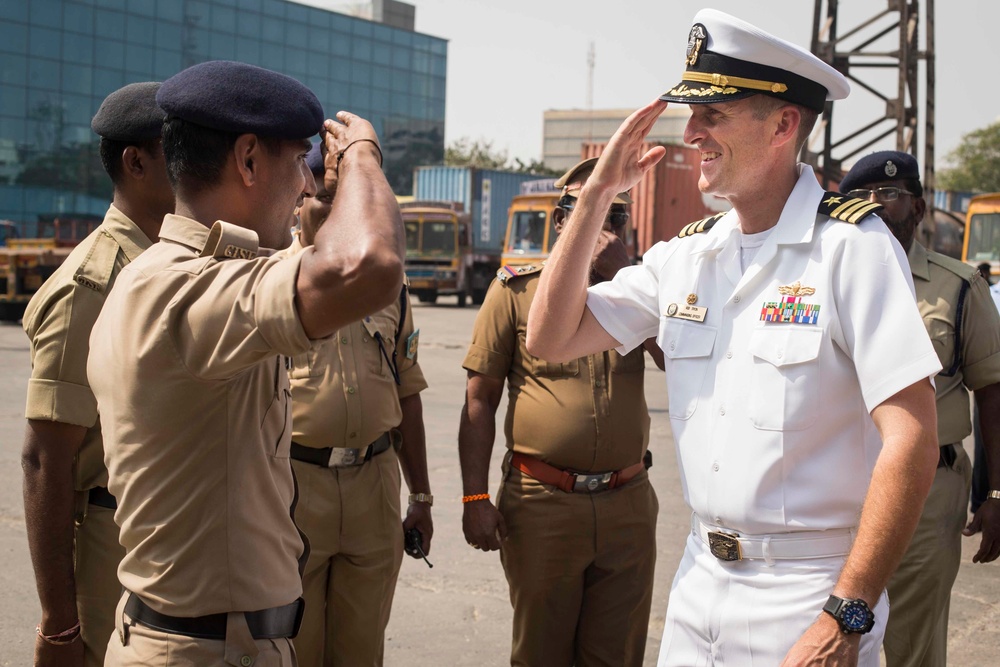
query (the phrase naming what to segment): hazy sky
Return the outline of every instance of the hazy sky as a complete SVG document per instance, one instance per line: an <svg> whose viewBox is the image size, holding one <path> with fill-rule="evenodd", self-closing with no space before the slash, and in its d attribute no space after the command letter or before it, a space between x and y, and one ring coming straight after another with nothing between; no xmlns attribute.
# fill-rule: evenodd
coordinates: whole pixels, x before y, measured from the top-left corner
<svg viewBox="0 0 1000 667"><path fill-rule="evenodd" d="M712 0L708 3L661 0L407 0L416 6L416 30L449 40L446 121L446 142L465 136L492 139L496 148L507 149L511 157L540 158L544 109L586 107L587 53L591 41L595 42L594 108L640 107L679 81L686 39L694 14L704 5L726 11L807 48L811 37L813 2L809 0ZM965 133L993 122L1000 114L1000 89L993 71L1000 59L1000 3L995 0L937 0L937 165ZM855 86L854 93L835 110L834 130L845 134L875 119L879 113L874 98ZM876 0L841 0L840 34L886 5ZM878 87L895 88L895 80L866 78ZM877 148L895 148L891 143L881 143Z"/></svg>

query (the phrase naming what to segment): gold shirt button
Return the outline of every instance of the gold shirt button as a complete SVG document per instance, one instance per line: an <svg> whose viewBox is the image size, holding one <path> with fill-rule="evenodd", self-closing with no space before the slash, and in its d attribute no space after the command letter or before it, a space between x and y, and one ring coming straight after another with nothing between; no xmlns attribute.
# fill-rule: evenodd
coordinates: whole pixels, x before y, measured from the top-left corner
<svg viewBox="0 0 1000 667"><path fill-rule="evenodd" d="M240 660L240 664L244 667L250 667L253 663L253 658L247 655L243 655Z"/></svg>
<svg viewBox="0 0 1000 667"><path fill-rule="evenodd" d="M341 343L343 344L347 344L348 342L348 338L346 337L342 337L341 339Z"/></svg>
<svg viewBox="0 0 1000 667"><path fill-rule="evenodd" d="M348 388L348 393L353 395L354 393L355 395L356 391L355 387L352 386Z"/></svg>

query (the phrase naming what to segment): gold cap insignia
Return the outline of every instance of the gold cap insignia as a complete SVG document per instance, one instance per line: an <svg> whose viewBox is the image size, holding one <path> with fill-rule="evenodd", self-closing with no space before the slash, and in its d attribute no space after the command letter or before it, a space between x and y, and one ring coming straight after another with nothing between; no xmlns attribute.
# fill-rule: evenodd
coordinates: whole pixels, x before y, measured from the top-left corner
<svg viewBox="0 0 1000 667"><path fill-rule="evenodd" d="M704 26L701 23L693 25L689 33L689 37L686 50L685 63L689 66L694 66L703 50L707 38L707 34Z"/></svg>
<svg viewBox="0 0 1000 667"><path fill-rule="evenodd" d="M790 285L778 287L779 294L791 296L808 296L815 293L815 288L801 285L800 281L797 281Z"/></svg>

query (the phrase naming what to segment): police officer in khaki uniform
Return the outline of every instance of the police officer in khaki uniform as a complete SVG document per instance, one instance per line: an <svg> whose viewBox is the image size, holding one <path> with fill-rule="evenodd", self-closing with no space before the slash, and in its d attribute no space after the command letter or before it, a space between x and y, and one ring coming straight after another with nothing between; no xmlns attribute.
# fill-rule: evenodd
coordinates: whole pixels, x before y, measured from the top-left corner
<svg viewBox="0 0 1000 667"><path fill-rule="evenodd" d="M88 376L101 412L110 490L119 502L115 518L126 553L117 573L125 590L115 614L116 630L109 643L107 665L294 665L293 637L301 617L301 572L306 548L293 520L296 492L290 464L291 416L288 359L348 324L392 303L402 287L402 226L395 200L380 168L380 149L371 124L345 111L324 122L317 97L293 78L243 63L214 61L192 66L163 83L156 100L167 115L163 130L164 155L177 198L177 214L165 216L158 243L124 270L92 332ZM339 186L339 195L312 247L287 260L264 256L259 247L284 247L290 240L288 221L296 201L315 187L305 162L311 135L326 128L326 187Z"/></svg>
<svg viewBox="0 0 1000 667"><path fill-rule="evenodd" d="M886 208L881 217L907 252L919 309L943 368L935 378L940 456L934 481L912 541L888 587L891 610L883 646L889 667L943 667L946 663L950 593L961 561L961 534L966 522L972 464L961 443L971 432L969 390L974 393L982 421L982 430L989 460L993 461L992 489L1000 489L1000 376L1000 317L990 298L988 284L974 267L927 249L913 238L915 230L926 214L917 161L907 153L883 150L861 158L841 182L840 190L849 196L875 200ZM1000 556L1000 492L977 511L967 535L982 530L983 536L974 562L989 562Z"/></svg>
<svg viewBox="0 0 1000 667"><path fill-rule="evenodd" d="M115 570L124 553L118 542L118 528L113 519L115 500L108 492L97 406L86 377L90 331L120 270L156 240L163 216L173 211L173 198L159 142L164 113L154 102L159 82L133 83L108 95L92 120L92 128L100 137L100 156L113 185L113 200L102 224L79 245L30 300L22 323L31 343L32 375L28 387L26 414L28 420L23 455L25 513L29 542L42 611L35 647L35 665L69 667L103 665L108 636L112 631L114 610L121 593Z"/></svg>
<svg viewBox="0 0 1000 667"><path fill-rule="evenodd" d="M467 395L458 436L464 493L463 533L473 549L500 550L514 611L511 664L553 667L576 665L641 665L645 646L655 560L655 526L658 504L644 465L650 425L644 395L644 361L642 348L622 357L615 351L588 356L563 364L550 364L528 354L525 348L526 321L542 267L503 267L489 290L474 326L472 342L463 364L468 371ZM592 262L592 281L608 280L629 263L623 242L629 197L622 192L612 203ZM507 380L510 403L505 423L507 454L495 507L488 496L489 463L495 435L495 415ZM597 159L578 164L556 183L564 191L554 215L556 233L561 232Z"/></svg>
<svg viewBox="0 0 1000 667"><path fill-rule="evenodd" d="M428 387L417 361L418 332L414 328L408 295L405 288L389 307L342 328L331 337L314 342L308 351L293 358L290 372L293 424L291 458L300 493L294 518L310 542L310 551L303 578L304 617L295 644L299 667L382 665L383 642L404 547L404 530L415 528L421 532L424 553L428 552L433 528L420 391ZM324 187L322 157L317 143L306 158L315 179L315 196L306 197L300 209L301 231L285 255L292 257L314 243L317 233L329 215L335 196ZM400 521L400 463L411 493L406 521Z"/></svg>

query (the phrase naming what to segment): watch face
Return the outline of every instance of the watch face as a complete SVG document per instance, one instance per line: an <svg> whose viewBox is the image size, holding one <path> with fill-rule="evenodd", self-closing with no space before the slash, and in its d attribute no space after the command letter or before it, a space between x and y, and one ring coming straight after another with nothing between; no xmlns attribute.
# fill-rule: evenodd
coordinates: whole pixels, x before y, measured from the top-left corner
<svg viewBox="0 0 1000 667"><path fill-rule="evenodd" d="M863 605L856 602L850 602L844 606L841 617L844 625L852 630L863 630L867 624L869 611Z"/></svg>

